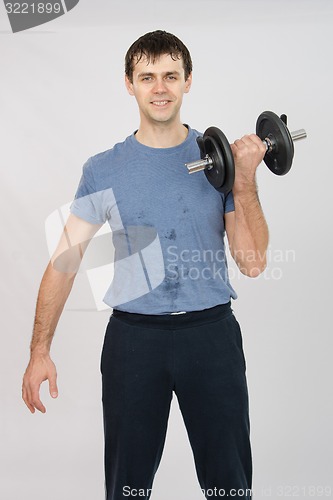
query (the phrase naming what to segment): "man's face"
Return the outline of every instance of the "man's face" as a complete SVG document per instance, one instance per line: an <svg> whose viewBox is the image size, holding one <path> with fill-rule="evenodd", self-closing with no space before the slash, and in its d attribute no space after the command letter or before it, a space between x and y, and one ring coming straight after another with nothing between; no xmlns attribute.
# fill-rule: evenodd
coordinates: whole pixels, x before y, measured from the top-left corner
<svg viewBox="0 0 333 500"><path fill-rule="evenodd" d="M192 78L191 74L186 82L182 59L173 60L169 54L165 54L154 62L147 63L147 59L144 58L134 66L133 77L133 82L130 82L127 77L125 78L126 86L130 95L134 95L137 101L140 112L141 122L148 123L170 123L175 120L179 120L180 109L184 93L188 93L190 89Z"/></svg>

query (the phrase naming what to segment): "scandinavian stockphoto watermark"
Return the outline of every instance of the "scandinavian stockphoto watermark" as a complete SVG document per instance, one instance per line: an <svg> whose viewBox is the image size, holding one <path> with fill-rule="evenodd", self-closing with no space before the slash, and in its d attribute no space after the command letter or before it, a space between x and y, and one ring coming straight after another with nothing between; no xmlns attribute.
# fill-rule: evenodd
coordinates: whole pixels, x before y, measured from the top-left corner
<svg viewBox="0 0 333 500"><path fill-rule="evenodd" d="M241 250L235 251L233 257L239 263L239 267L228 267L226 253L224 248L220 248L215 250L209 249L180 249L175 245L170 245L167 249L167 265L168 275L171 280L210 280L219 279L224 281L233 280L241 275L247 266L255 268L258 267L258 272L263 268L261 266L266 260L267 264L263 272L259 272L258 277L266 279L279 280L283 278L283 266L287 263L294 263L296 259L296 255L295 250L289 249L275 249L269 246L264 255L258 251L252 250L245 251Z"/></svg>
<svg viewBox="0 0 333 500"><path fill-rule="evenodd" d="M51 0L45 1L41 0L19 1L14 1L4 0L5 7L13 33L23 31L49 22L63 15L74 8L79 2L79 0Z"/></svg>
<svg viewBox="0 0 333 500"><path fill-rule="evenodd" d="M112 232L109 224L104 224L91 239L85 241L86 233L80 234L66 225L70 211L70 203L66 204L49 215L45 222L45 230L48 249L53 268L59 272L68 273L83 273L87 278L93 297L96 309L100 311L109 307L104 301L107 294L108 304L113 303L112 307L141 297L158 287L163 281L165 277L165 269L162 248L158 233L153 226L123 226L112 189L76 199L73 205L81 210L83 214L87 213L90 204L99 205L101 195L108 199L108 203L112 208Z"/></svg>
<svg viewBox="0 0 333 500"><path fill-rule="evenodd" d="M228 490L221 488L214 487L214 488L205 489L201 489L203 495L207 498L222 497L226 498L227 497L235 498L236 497L243 497L246 499L251 498L252 490L248 489L234 488ZM123 487L123 497L142 497L147 498L151 496L152 490L151 488L147 489L143 488L133 488L127 485Z"/></svg>
<svg viewBox="0 0 333 500"><path fill-rule="evenodd" d="M215 487L201 490L206 499L213 498L240 498L249 499L254 497L263 499L272 498L312 498L316 499L332 497L332 487L328 485L292 485L282 484L284 485L267 486L263 486L255 491L253 489L231 488L230 490ZM152 492L152 488L136 488L125 485L122 490L123 497L130 498L149 498Z"/></svg>

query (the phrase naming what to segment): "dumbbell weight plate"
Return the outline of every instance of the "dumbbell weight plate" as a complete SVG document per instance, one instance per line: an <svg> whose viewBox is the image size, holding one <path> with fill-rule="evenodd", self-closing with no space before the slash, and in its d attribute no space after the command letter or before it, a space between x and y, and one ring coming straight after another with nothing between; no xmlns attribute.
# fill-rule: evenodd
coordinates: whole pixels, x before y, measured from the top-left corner
<svg viewBox="0 0 333 500"><path fill-rule="evenodd" d="M204 170L206 176L209 182L220 192L227 194L233 187L235 172L233 155L228 141L226 137L220 129L216 127L210 127L204 132L203 139L202 138L205 152L213 161L213 168Z"/></svg>
<svg viewBox="0 0 333 500"><path fill-rule="evenodd" d="M273 150L267 152L264 158L264 161L270 170L275 174L280 175L284 175L289 172L292 164L294 153L294 145L289 130L281 118L271 111L265 111L258 117L256 125L256 134L263 140L268 137L273 142Z"/></svg>

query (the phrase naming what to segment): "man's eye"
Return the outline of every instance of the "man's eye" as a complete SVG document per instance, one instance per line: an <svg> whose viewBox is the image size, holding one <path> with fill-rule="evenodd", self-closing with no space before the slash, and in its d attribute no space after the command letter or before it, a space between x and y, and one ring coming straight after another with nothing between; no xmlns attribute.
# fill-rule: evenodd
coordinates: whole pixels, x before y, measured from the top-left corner
<svg viewBox="0 0 333 500"><path fill-rule="evenodd" d="M144 76L143 81L150 81L151 79L151 77L145 77Z"/></svg>

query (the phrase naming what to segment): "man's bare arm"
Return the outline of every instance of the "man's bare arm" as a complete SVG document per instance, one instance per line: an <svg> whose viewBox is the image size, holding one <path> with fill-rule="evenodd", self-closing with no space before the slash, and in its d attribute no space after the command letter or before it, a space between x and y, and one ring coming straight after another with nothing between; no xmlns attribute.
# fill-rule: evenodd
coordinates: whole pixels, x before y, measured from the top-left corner
<svg viewBox="0 0 333 500"><path fill-rule="evenodd" d="M50 349L55 330L67 299L69 295L84 253L91 239L102 225L91 224L71 214L68 219L57 248L48 265L43 276L38 294L33 333L30 346L30 361L23 377L22 392L22 397L30 411L34 413L36 408L44 414L46 410L39 397L40 384L44 381L49 379L49 390L52 397L57 397L58 393L56 380L57 376L56 368L50 356Z"/></svg>
<svg viewBox="0 0 333 500"><path fill-rule="evenodd" d="M231 253L241 272L246 275L252 277L258 276L266 268L266 254L269 236L267 224L259 201L255 177L256 170L266 153L266 149L260 138L253 134L249 136L245 136L231 145L235 162L235 180L233 188L233 192L235 211L225 214L225 226Z"/></svg>

